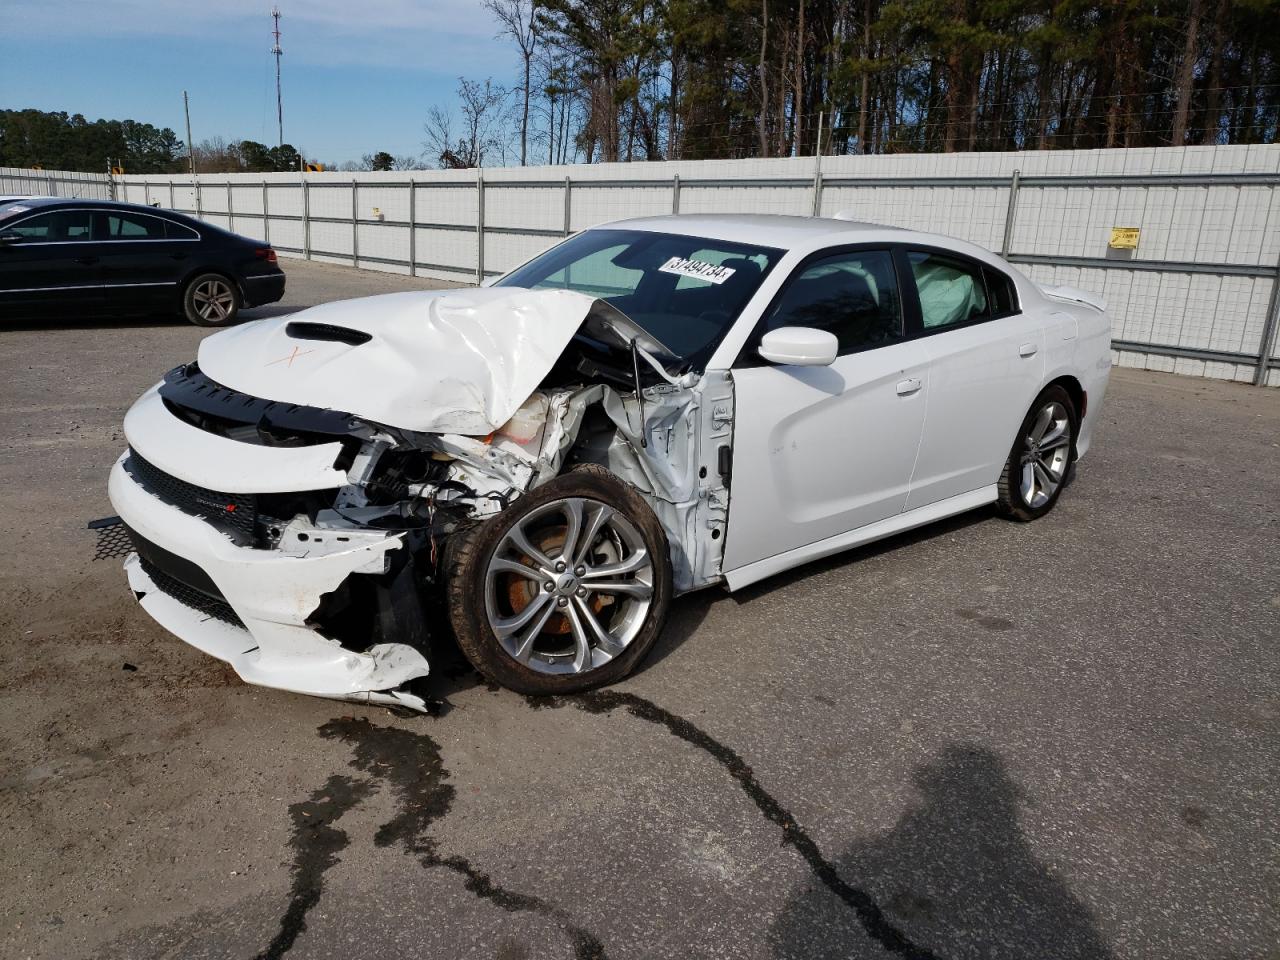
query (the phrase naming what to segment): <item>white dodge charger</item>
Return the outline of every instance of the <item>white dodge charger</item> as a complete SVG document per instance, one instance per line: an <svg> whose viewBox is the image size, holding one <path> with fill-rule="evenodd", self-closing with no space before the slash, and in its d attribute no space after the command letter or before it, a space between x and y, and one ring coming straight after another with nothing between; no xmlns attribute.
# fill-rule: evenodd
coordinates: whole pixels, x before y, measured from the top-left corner
<svg viewBox="0 0 1280 960"><path fill-rule="evenodd" d="M320 696L425 706L405 685L427 674L434 644L450 632L476 670L516 691L557 695L617 681L653 647L674 595L719 583L733 590L808 561L987 504L1023 522L1051 511L1097 420L1110 369L1109 322L1101 300L1078 290L1039 286L982 248L955 239L836 219L685 215L612 223L568 238L485 289L403 293L332 303L231 329L204 340L195 361L173 370L133 406L123 423L129 446L110 474L110 497L134 544L124 569L144 609L173 634L232 665L247 682Z"/></svg>

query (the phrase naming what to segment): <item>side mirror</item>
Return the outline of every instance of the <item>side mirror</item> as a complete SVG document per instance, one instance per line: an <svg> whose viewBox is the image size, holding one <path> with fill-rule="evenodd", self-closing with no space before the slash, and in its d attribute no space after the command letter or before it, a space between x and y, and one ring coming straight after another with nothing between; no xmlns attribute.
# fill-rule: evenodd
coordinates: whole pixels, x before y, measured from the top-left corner
<svg viewBox="0 0 1280 960"><path fill-rule="evenodd" d="M829 332L808 327L789 326L775 329L765 334L758 350L759 355L772 363L783 365L818 366L831 365L838 353L838 339Z"/></svg>
<svg viewBox="0 0 1280 960"><path fill-rule="evenodd" d="M0 230L0 246L6 246L22 242L26 238L21 234L11 230Z"/></svg>
<svg viewBox="0 0 1280 960"><path fill-rule="evenodd" d="M501 277L497 276L493 276L482 279L478 286L481 288L487 288L492 286Z"/></svg>

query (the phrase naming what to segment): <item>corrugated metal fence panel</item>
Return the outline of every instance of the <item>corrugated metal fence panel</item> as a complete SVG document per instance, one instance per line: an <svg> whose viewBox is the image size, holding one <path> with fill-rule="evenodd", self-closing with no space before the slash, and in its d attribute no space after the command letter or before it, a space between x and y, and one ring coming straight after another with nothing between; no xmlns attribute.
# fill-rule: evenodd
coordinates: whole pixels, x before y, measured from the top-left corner
<svg viewBox="0 0 1280 960"><path fill-rule="evenodd" d="M50 196L95 199L111 199L111 179L105 174L59 171L46 171L37 169L0 167L0 195L34 196Z"/></svg>

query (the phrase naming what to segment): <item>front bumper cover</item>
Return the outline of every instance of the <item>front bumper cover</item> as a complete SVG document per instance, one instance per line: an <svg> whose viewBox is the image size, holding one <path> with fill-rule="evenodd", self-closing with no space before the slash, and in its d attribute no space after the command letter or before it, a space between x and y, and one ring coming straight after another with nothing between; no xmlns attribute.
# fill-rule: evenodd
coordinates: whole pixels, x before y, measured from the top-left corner
<svg viewBox="0 0 1280 960"><path fill-rule="evenodd" d="M126 559L125 568L131 586L146 611L166 629L197 648L230 664L245 682L314 696L397 705L425 712L427 705L421 698L398 688L429 673L427 658L412 645L382 642L358 653L319 633L308 621L320 606L324 595L337 590L349 576L362 573L381 574L396 564L396 555L406 549L404 532L355 532L341 543L317 545L315 553L296 555L237 546L208 523L167 504L147 492L125 471L122 456L111 472L108 495L116 511L134 535L195 566L210 580L235 615L232 623L210 615L161 588L135 552Z"/></svg>

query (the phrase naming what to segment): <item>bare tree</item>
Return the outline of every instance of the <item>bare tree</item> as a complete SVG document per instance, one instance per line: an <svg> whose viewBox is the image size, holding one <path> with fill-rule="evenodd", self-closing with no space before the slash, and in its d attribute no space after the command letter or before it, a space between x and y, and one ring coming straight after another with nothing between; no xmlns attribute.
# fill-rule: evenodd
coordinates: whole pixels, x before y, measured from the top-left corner
<svg viewBox="0 0 1280 960"><path fill-rule="evenodd" d="M453 118L450 111L434 104L429 110L424 126L425 139L424 144L424 155L435 158L443 168L453 166L445 160L446 154L452 154L455 144L453 132Z"/></svg>
<svg viewBox="0 0 1280 960"><path fill-rule="evenodd" d="M421 154L415 155L397 155L394 157L391 169L398 171L403 171L424 169Z"/></svg>
<svg viewBox="0 0 1280 960"><path fill-rule="evenodd" d="M430 108L424 127L426 138L424 146L427 155L437 158L441 166L447 168L466 168L482 166L486 155L494 151L504 152L506 141L504 127L509 115L505 109L508 92L488 78L482 82L459 78L458 92L461 132L455 139L453 115L450 111L437 105Z"/></svg>
<svg viewBox="0 0 1280 960"><path fill-rule="evenodd" d="M530 108L532 63L538 43L538 0L484 0L484 5L500 23L499 37L505 35L513 40L520 52L523 63L522 104L520 126L520 162L522 166L527 165L527 151Z"/></svg>
<svg viewBox="0 0 1280 960"><path fill-rule="evenodd" d="M196 167L200 172L211 173L228 173L239 172L245 169L242 154L240 141L228 141L220 136L214 136L197 143L193 150Z"/></svg>

